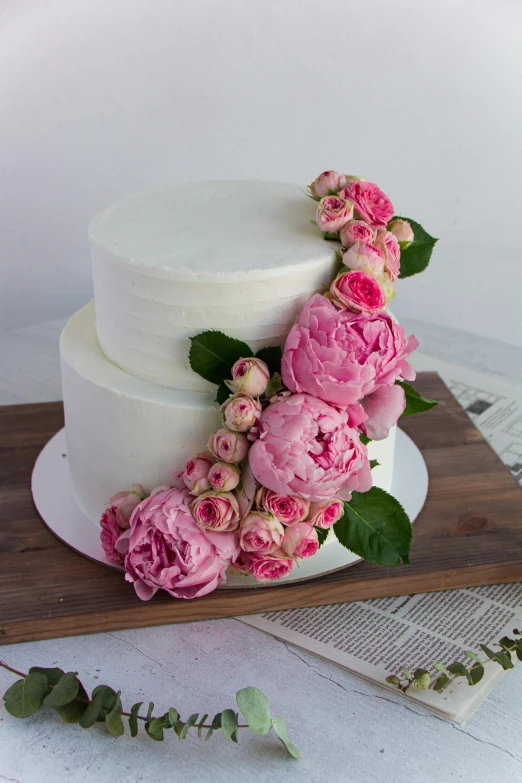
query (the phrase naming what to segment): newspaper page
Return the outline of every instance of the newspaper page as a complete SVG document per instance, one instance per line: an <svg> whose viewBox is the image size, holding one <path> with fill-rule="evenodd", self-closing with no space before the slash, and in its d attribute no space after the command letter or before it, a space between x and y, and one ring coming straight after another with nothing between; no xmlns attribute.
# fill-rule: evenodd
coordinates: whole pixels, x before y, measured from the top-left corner
<svg viewBox="0 0 522 783"><path fill-rule="evenodd" d="M516 583L369 600L362 602L295 609L237 618L242 621L337 664L399 693L385 681L388 675L397 673L400 667L433 669L434 663L471 662L464 654L465 649L480 653L480 642L489 646L522 625L522 584ZM416 370L437 370L445 382L509 470L522 486L522 387L421 355L416 357ZM409 688L405 696L458 723L464 723L483 700L504 672L496 663L486 665L484 679L473 688L459 678L442 693Z"/></svg>

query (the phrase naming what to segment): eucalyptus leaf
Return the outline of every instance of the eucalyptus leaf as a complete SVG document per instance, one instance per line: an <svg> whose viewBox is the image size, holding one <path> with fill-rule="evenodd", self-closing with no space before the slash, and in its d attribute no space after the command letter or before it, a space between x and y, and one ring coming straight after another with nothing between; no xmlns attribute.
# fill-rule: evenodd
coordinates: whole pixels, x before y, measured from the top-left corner
<svg viewBox="0 0 522 783"><path fill-rule="evenodd" d="M393 685L400 685L400 679L395 675L391 675L387 677L386 678L386 682Z"/></svg>
<svg viewBox="0 0 522 783"><path fill-rule="evenodd" d="M399 277L403 279L419 273L425 270L429 264L434 247L438 239L433 237L418 223L410 218L405 217L401 219L408 221L412 228L414 235L414 241L406 248L402 249L400 261L400 272ZM395 215L392 220L396 219Z"/></svg>
<svg viewBox="0 0 522 783"><path fill-rule="evenodd" d="M422 397L411 385L403 381L396 380L395 384L403 388L405 395L406 406L402 414L403 417L427 411L436 406L438 402L431 399Z"/></svg>
<svg viewBox="0 0 522 783"><path fill-rule="evenodd" d="M272 725L276 734L292 757L299 760L301 757L299 753L291 741L289 737L285 722L282 717L275 717L272 721Z"/></svg>
<svg viewBox="0 0 522 783"><path fill-rule="evenodd" d="M146 718L147 721L150 721L152 717L152 715L154 708L154 703L151 701L150 700L148 707Z"/></svg>
<svg viewBox="0 0 522 783"><path fill-rule="evenodd" d="M477 654L470 650L466 650L463 654L476 662L481 664L482 662L480 658Z"/></svg>
<svg viewBox="0 0 522 783"><path fill-rule="evenodd" d="M247 358L252 356L252 351L246 343L230 337L219 331L210 330L199 334L190 339L191 344L189 355L191 369L209 382L219 385L231 377L231 368L239 358Z"/></svg>
<svg viewBox="0 0 522 783"><path fill-rule="evenodd" d="M412 537L412 528L410 520L400 503L385 491L375 486L365 493L353 492L352 499L349 503L344 502L344 515L334 526L335 535L342 545L369 562L390 566L398 566L402 563L408 564Z"/></svg>
<svg viewBox="0 0 522 783"><path fill-rule="evenodd" d="M45 698L43 702L45 706L52 707L61 707L73 701L79 693L80 683L75 672L68 672L61 677L53 688Z"/></svg>
<svg viewBox="0 0 522 783"><path fill-rule="evenodd" d="M177 723L179 719L179 715L178 711L173 708L170 708L168 712L168 718L171 726L173 727Z"/></svg>
<svg viewBox="0 0 522 783"><path fill-rule="evenodd" d="M105 720L107 728L111 735L116 736L121 736L124 732L124 725L122 719L122 712L121 695L119 691L116 695L116 699L113 707L111 711L107 713Z"/></svg>
<svg viewBox="0 0 522 783"><path fill-rule="evenodd" d="M145 724L145 728L146 732L150 738L156 741L164 741L164 735L163 718L154 718L149 722L148 720Z"/></svg>
<svg viewBox="0 0 522 783"><path fill-rule="evenodd" d="M428 690L430 686L431 682L431 675L427 670L423 669L417 669L414 673L414 687L415 687L421 690Z"/></svg>
<svg viewBox="0 0 522 783"><path fill-rule="evenodd" d="M479 663L475 663L469 670L470 680L470 685L474 685L478 683L483 677L485 671L483 665Z"/></svg>
<svg viewBox="0 0 522 783"><path fill-rule="evenodd" d="M86 703L77 699L76 699L68 704L58 707L53 708L55 712L59 715L64 722L71 724L78 723L86 707Z"/></svg>
<svg viewBox="0 0 522 783"><path fill-rule="evenodd" d="M202 735L202 733L205 722L209 716L205 713L202 717L198 724L198 737L200 738Z"/></svg>
<svg viewBox="0 0 522 783"><path fill-rule="evenodd" d="M237 737L234 736L238 726L237 714L233 710L227 709L222 712L221 717L221 730L224 738L237 742Z"/></svg>
<svg viewBox="0 0 522 783"><path fill-rule="evenodd" d="M34 666L29 669L29 674L35 673L39 673L45 675L48 681L49 685L54 687L65 673L62 669L54 667L55 668L49 668Z"/></svg>
<svg viewBox="0 0 522 783"><path fill-rule="evenodd" d="M138 715L139 711L143 704L143 702L139 702L134 704L131 708L129 719L128 718L130 732L132 737L136 737L138 733Z"/></svg>
<svg viewBox="0 0 522 783"><path fill-rule="evenodd" d="M434 681L433 688L435 691L440 692L446 688L450 684L451 680L448 676L443 674Z"/></svg>
<svg viewBox="0 0 522 783"><path fill-rule="evenodd" d="M118 695L113 689L106 685L101 684L95 687L92 692L92 698L94 698L97 693L102 693L102 709L109 712L115 707L117 701Z"/></svg>
<svg viewBox="0 0 522 783"><path fill-rule="evenodd" d="M237 704L244 716L252 733L257 735L264 736L268 734L272 727L272 720L268 700L264 694L257 688L253 687L248 687L239 691L236 695Z"/></svg>
<svg viewBox="0 0 522 783"><path fill-rule="evenodd" d="M47 678L44 674L37 672L30 673L24 678L17 681L7 689L4 695L4 701L6 709L12 716L19 718L26 718L36 713L41 706L49 689L49 684Z"/></svg>
<svg viewBox="0 0 522 783"><path fill-rule="evenodd" d="M100 713L103 708L102 706L103 702L103 692L100 691L96 694L85 708L79 720L79 725L85 729L92 727L99 717Z"/></svg>
<svg viewBox="0 0 522 783"><path fill-rule="evenodd" d="M190 728L196 724L199 714L197 713L190 716L185 723L179 735L180 739L185 739Z"/></svg>
<svg viewBox="0 0 522 783"><path fill-rule="evenodd" d="M256 358L260 359L266 363L268 367L270 375L281 372L282 352L281 346L269 346L260 349L256 354Z"/></svg>

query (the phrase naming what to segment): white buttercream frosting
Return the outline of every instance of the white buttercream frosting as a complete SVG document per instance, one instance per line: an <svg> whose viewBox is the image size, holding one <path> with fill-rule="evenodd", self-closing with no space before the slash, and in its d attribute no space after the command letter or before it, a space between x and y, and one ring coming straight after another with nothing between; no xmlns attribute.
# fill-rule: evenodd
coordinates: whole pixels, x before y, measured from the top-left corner
<svg viewBox="0 0 522 783"><path fill-rule="evenodd" d="M98 338L107 357L131 374L164 386L197 391L210 391L212 386L191 371L188 362L189 338L206 329L217 329L247 342L254 352L263 345L282 343L303 304L313 293L326 289L336 268L335 249L322 239L318 229L309 222L314 218L316 205L294 184L252 181L211 181L180 185L138 194L110 208L96 217L90 226Z"/></svg>

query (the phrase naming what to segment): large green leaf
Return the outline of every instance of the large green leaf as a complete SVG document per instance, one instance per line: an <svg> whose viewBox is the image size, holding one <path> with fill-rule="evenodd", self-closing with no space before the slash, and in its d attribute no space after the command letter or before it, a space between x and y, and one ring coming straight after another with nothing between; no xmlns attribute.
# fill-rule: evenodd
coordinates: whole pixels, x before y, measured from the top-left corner
<svg viewBox="0 0 522 783"><path fill-rule="evenodd" d="M251 731L255 734L263 736L269 733L272 727L272 720L270 712L268 700L264 694L257 688L253 687L247 687L237 692L236 699L238 705L246 720Z"/></svg>
<svg viewBox="0 0 522 783"><path fill-rule="evenodd" d="M292 757L298 759L302 758L299 753L291 741L289 737L285 722L282 717L275 717L272 721L273 727L277 735Z"/></svg>
<svg viewBox="0 0 522 783"><path fill-rule="evenodd" d="M403 388L405 394L406 406L402 416L407 416L426 411L436 406L438 402L431 399L422 397L412 386L405 382L397 380L395 383Z"/></svg>
<svg viewBox="0 0 522 783"><path fill-rule="evenodd" d="M124 725L122 719L122 710L121 695L119 691L116 695L115 693L116 699L114 705L110 712L107 713L105 720L107 728L111 735L116 736L121 736L124 732Z"/></svg>
<svg viewBox="0 0 522 783"><path fill-rule="evenodd" d="M54 687L65 673L62 669L58 668L49 668L34 666L29 669L29 674L36 673L40 673L46 676L49 684Z"/></svg>
<svg viewBox="0 0 522 783"><path fill-rule="evenodd" d="M237 730L238 724L237 715L232 709L227 709L222 712L221 717L221 728L222 734L225 739L229 739L237 743Z"/></svg>
<svg viewBox="0 0 522 783"><path fill-rule="evenodd" d="M400 261L400 278L406 278L425 270L429 264L434 246L438 240L425 231L422 226L415 221L409 218L400 216L404 220L409 221L414 233L414 241L406 248L402 249ZM396 220L395 216L392 220Z"/></svg>
<svg viewBox="0 0 522 783"><path fill-rule="evenodd" d="M269 346L260 349L255 356L267 364L269 371L271 377L275 372L281 373L282 350L281 346Z"/></svg>
<svg viewBox="0 0 522 783"><path fill-rule="evenodd" d="M97 720L98 720L103 709L103 703L104 695L102 691L99 691L93 695L92 701L87 704L80 718L79 723L81 727L86 729L92 727Z"/></svg>
<svg viewBox="0 0 522 783"><path fill-rule="evenodd" d="M339 541L348 549L369 562L389 566L397 566L403 563L408 563L412 537L412 529L410 520L400 503L385 491L377 487L372 487L367 493L354 492L351 501L344 504L344 515L334 526L334 531Z"/></svg>
<svg viewBox="0 0 522 783"><path fill-rule="evenodd" d="M43 673L29 673L24 679L16 681L4 694L4 699L6 710L13 716L19 718L25 718L35 714L42 704L45 696L48 692L49 686L47 678Z"/></svg>
<svg viewBox="0 0 522 783"><path fill-rule="evenodd" d="M80 683L75 672L68 672L61 677L53 688L43 701L44 705L50 707L61 707L72 702L78 694Z"/></svg>
<svg viewBox="0 0 522 783"><path fill-rule="evenodd" d="M208 381L217 385L221 384L226 380L231 378L231 368L236 361L241 358L247 358L252 356L252 350L246 343L226 335L219 331L206 331L191 338L191 345L189 353L189 359L192 370Z"/></svg>
<svg viewBox="0 0 522 783"><path fill-rule="evenodd" d="M132 737L136 737L138 733L138 714L143 702L139 702L132 705L129 718L128 719L130 731Z"/></svg>

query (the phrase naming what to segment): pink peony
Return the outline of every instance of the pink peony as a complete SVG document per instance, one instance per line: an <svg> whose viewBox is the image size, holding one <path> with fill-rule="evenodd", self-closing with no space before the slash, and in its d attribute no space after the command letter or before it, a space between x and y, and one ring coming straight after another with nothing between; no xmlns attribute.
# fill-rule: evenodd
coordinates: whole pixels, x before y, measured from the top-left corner
<svg viewBox="0 0 522 783"><path fill-rule="evenodd" d="M232 533L212 533L201 528L193 519L189 506L191 499L188 490L167 488L159 491L140 503L132 515L130 531L129 550L125 561L126 579L134 584L137 595L143 600L149 600L160 588L177 598L189 599L206 595L226 580L226 570L239 554L238 536Z"/></svg>
<svg viewBox="0 0 522 783"><path fill-rule="evenodd" d="M333 192L337 193L337 191L345 185L346 181L345 177L332 170L322 172L309 187L311 193L315 200L320 200Z"/></svg>
<svg viewBox="0 0 522 783"><path fill-rule="evenodd" d="M368 244L372 244L374 241L376 232L366 221L352 219L341 229L340 238L343 246L348 248L355 244L360 242Z"/></svg>
<svg viewBox="0 0 522 783"><path fill-rule="evenodd" d="M394 282L398 279L400 270L400 255L401 253L399 243L393 233L384 229L378 229L375 243L375 247L381 252L384 259L384 267L391 280Z"/></svg>
<svg viewBox="0 0 522 783"><path fill-rule="evenodd" d="M394 235L401 245L403 249L407 248L414 240L414 232L409 222L401 218L397 218L391 222L388 226L389 231Z"/></svg>
<svg viewBox="0 0 522 783"><path fill-rule="evenodd" d="M208 443L208 449L218 460L230 463L239 463L245 458L248 452L249 442L245 434L232 432L226 428L222 428L210 436Z"/></svg>
<svg viewBox="0 0 522 783"><path fill-rule="evenodd" d="M242 392L249 395L258 396L264 393L270 378L268 367L265 362L254 357L239 360L232 366L232 380L226 382L227 386L234 392Z"/></svg>
<svg viewBox="0 0 522 783"><path fill-rule="evenodd" d="M110 506L102 515L100 521L101 530L100 535L101 544L106 556L111 562L122 563L124 559L123 554L118 550L116 545L118 540L124 531L118 524L118 511L114 506Z"/></svg>
<svg viewBox="0 0 522 783"><path fill-rule="evenodd" d="M308 500L295 496L282 496L263 487L258 490L256 500L258 507L272 513L280 522L286 526L291 526L306 519L308 515L310 504Z"/></svg>
<svg viewBox="0 0 522 783"><path fill-rule="evenodd" d="M208 478L209 471L212 466L214 461L210 455L206 454L200 454L186 463L182 476L184 483L193 495L197 496L210 489L210 484Z"/></svg>
<svg viewBox="0 0 522 783"><path fill-rule="evenodd" d="M250 562L250 570L256 581L263 582L280 579L288 574L292 571L294 564L294 560L288 557L282 552L265 555L251 555Z"/></svg>
<svg viewBox="0 0 522 783"><path fill-rule="evenodd" d="M309 557L315 554L319 547L318 533L311 524L307 522L301 522L296 525L286 528L282 544L283 551L290 556L296 558L304 558Z"/></svg>
<svg viewBox="0 0 522 783"><path fill-rule="evenodd" d="M260 435L250 448L249 463L254 477L265 487L281 495L296 495L311 500L319 500L329 498L342 492L343 496L352 490L367 491L372 483L366 448L361 444L358 433L348 425L348 414L335 408L316 398L305 394L297 394L280 400L264 409L259 425Z"/></svg>
<svg viewBox="0 0 522 783"><path fill-rule="evenodd" d="M370 274L361 270L353 270L339 275L333 282L330 289L331 296L337 305L355 312L373 313L383 309L386 305L386 294L377 280Z"/></svg>
<svg viewBox="0 0 522 783"><path fill-rule="evenodd" d="M382 440L388 436L390 428L397 423L405 408L405 393L402 387L398 385L380 386L362 400L362 405L365 411L367 418L361 426L366 435L373 440Z"/></svg>
<svg viewBox="0 0 522 783"><path fill-rule="evenodd" d="M394 209L391 201L376 184L365 181L358 180L350 183L338 193L339 197L351 200L354 205L354 209L355 217L364 221L375 227L385 227L394 214Z"/></svg>
<svg viewBox="0 0 522 783"><path fill-rule="evenodd" d="M115 514L117 523L120 528L128 528L131 516L136 507L147 494L141 484L132 484L130 490L120 492L112 496L109 504Z"/></svg>
<svg viewBox="0 0 522 783"><path fill-rule="evenodd" d="M371 244L362 242L359 242L352 245L343 255L343 263L348 269L355 270L361 270L375 277L379 277L384 272L385 264L384 256L379 248Z"/></svg>
<svg viewBox="0 0 522 783"><path fill-rule="evenodd" d="M251 511L241 522L240 530L239 532L241 549L247 552L252 552L264 554L270 553L280 547L284 536L284 529L282 525L273 514L265 511Z"/></svg>
<svg viewBox="0 0 522 783"><path fill-rule="evenodd" d="M357 314L338 309L322 295L316 294L303 308L287 339L282 359L282 376L285 384L293 393L307 393L338 407L348 408L382 385L392 386L397 379L414 380L416 374L406 360L419 344L414 336L407 337L404 328L383 311L370 315ZM352 426L357 426L364 421L364 415L360 422L352 422Z"/></svg>
<svg viewBox="0 0 522 783"><path fill-rule="evenodd" d="M210 485L213 489L219 492L229 492L235 489L239 484L241 476L241 472L238 466L224 462L216 462L209 471L208 478Z"/></svg>
<svg viewBox="0 0 522 783"><path fill-rule="evenodd" d="M254 399L251 395L240 392L226 400L221 407L224 422L230 431L245 432L251 428L259 417L262 409L259 399Z"/></svg>
<svg viewBox="0 0 522 783"><path fill-rule="evenodd" d="M325 232L335 233L339 232L342 228L353 216L353 202L336 196L328 196L320 200L316 215L316 221L319 228Z"/></svg>
<svg viewBox="0 0 522 783"><path fill-rule="evenodd" d="M240 518L237 500L231 492L216 493L212 490L194 499L191 505L191 512L196 522L203 528L209 531L218 532L233 532L237 530Z"/></svg>
<svg viewBox="0 0 522 783"><path fill-rule="evenodd" d="M344 506L342 501L336 498L333 498L312 503L310 507L310 511L307 520L310 524L321 529L328 529L341 519L344 513Z"/></svg>

